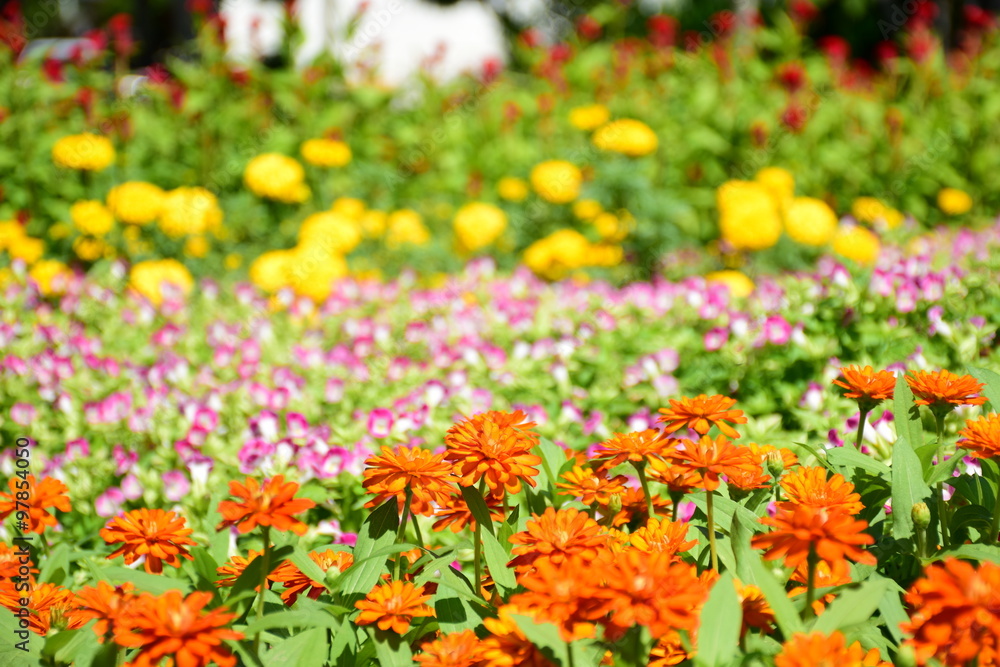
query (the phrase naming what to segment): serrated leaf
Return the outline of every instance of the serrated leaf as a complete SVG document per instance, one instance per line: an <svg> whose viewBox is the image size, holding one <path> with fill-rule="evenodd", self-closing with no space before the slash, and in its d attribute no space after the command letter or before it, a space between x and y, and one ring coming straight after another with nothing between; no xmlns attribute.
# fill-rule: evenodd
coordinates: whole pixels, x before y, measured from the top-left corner
<svg viewBox="0 0 1000 667"><path fill-rule="evenodd" d="M931 496L931 488L924 482L921 465L906 436L900 436L895 443L893 450L892 481L892 501L893 505L892 534L899 541L913 536L913 524L911 512L913 505L923 501Z"/></svg>
<svg viewBox="0 0 1000 667"><path fill-rule="evenodd" d="M878 608L888 588L889 582L883 578L866 580L859 588L842 592L826 609L813 625L813 630L829 634L836 630L842 630L847 627L869 621L874 613Z"/></svg>
<svg viewBox="0 0 1000 667"><path fill-rule="evenodd" d="M477 524L481 526L484 530L492 535L495 535L495 530L490 512L488 507L480 492L475 488L470 486L462 486L461 492L464 499Z"/></svg>
<svg viewBox="0 0 1000 667"><path fill-rule="evenodd" d="M742 608L737 595L732 574L725 571L713 586L701 613L701 621L695 658L695 666L716 667L729 665L739 648L739 641L742 622Z"/></svg>

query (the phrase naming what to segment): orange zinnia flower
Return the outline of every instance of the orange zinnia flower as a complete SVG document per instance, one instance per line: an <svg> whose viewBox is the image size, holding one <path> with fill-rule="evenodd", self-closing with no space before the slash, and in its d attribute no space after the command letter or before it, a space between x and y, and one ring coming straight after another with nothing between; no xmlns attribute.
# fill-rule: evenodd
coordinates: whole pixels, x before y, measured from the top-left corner
<svg viewBox="0 0 1000 667"><path fill-rule="evenodd" d="M475 526L475 519L464 498L460 493L453 493L436 507L432 509L432 516L439 518L432 526L433 531L440 531L447 527L454 533L459 533L468 525ZM502 490L500 496L495 493L487 493L484 499L489 510L491 518L495 521L503 521L502 500Z"/></svg>
<svg viewBox="0 0 1000 667"><path fill-rule="evenodd" d="M483 618L483 624L490 633L481 643L481 653L482 667L553 667L552 663L546 659L539 649L526 637L511 617L512 614L523 614L527 613L513 605L508 604L499 607L497 611L498 618Z"/></svg>
<svg viewBox="0 0 1000 667"><path fill-rule="evenodd" d="M967 420L965 429L961 430L959 434L964 438L956 444L972 451L974 456L981 459L1000 459L1000 414L992 413L980 417L976 420Z"/></svg>
<svg viewBox="0 0 1000 667"><path fill-rule="evenodd" d="M773 451L779 454L785 470L788 470L798 465L798 459L795 453L787 448L779 448L769 444L748 443L747 446L762 465L767 466L768 454Z"/></svg>
<svg viewBox="0 0 1000 667"><path fill-rule="evenodd" d="M481 642L472 630L467 629L460 632L448 634L432 642L426 642L421 645L421 654L414 656L414 661L423 667L471 667L480 662L482 647Z"/></svg>
<svg viewBox="0 0 1000 667"><path fill-rule="evenodd" d="M198 544L188 537L193 531L185 526L185 518L172 511L142 508L111 519L105 527L99 531L99 535L109 544L121 543L123 545L106 558L111 559L123 554L126 565L131 565L140 557L145 556L144 567L147 573L162 573L164 562L174 567L180 567L180 558L192 559L185 547Z"/></svg>
<svg viewBox="0 0 1000 667"><path fill-rule="evenodd" d="M520 492L524 481L534 488L536 481L532 478L539 474L535 467L541 463L541 458L530 451L538 444L538 436L531 429L537 424L527 420L527 415L519 410L512 413L493 411L478 414L449 428L444 439L448 449L445 458L453 462L462 486L472 486L484 479L491 490L496 491L502 488L513 494Z"/></svg>
<svg viewBox="0 0 1000 667"><path fill-rule="evenodd" d="M747 420L742 411L737 409L731 409L736 403L735 399L719 395L710 396L702 394L693 398L684 397L679 400L670 399L670 408L660 408L661 415L657 421L665 424L664 431L668 434L673 433L684 427L690 428L702 436L706 435L714 424L722 433L731 438L739 438L740 434L727 423L744 424Z"/></svg>
<svg viewBox="0 0 1000 667"><path fill-rule="evenodd" d="M170 590L161 595L142 594L132 604L128 618L118 624L114 640L123 647L139 647L139 652L130 663L135 667L152 667L160 664L163 658L170 657L174 664L186 667L202 667L214 663L222 667L235 667L236 659L228 648L222 646L222 641L243 639L244 634L225 628L236 615L221 608L204 611L213 598L212 592L197 591L184 598L180 591Z"/></svg>
<svg viewBox="0 0 1000 667"><path fill-rule="evenodd" d="M807 560L811 546L821 560L833 564L848 558L862 564L876 565L876 558L858 546L874 544L874 537L863 532L868 525L865 521L855 520L852 516L839 511L782 503L774 517L762 517L759 522L776 528L771 532L754 536L751 543L754 548L768 549L764 557L767 561L782 558L787 566L794 567Z"/></svg>
<svg viewBox="0 0 1000 667"><path fill-rule="evenodd" d="M96 620L93 630L102 644L108 636L115 634L122 619L127 619L132 604L137 598L132 583L126 583L119 586L113 586L106 582L100 580L95 587L86 587L77 593L77 608L68 615L81 626L92 620Z"/></svg>
<svg viewBox="0 0 1000 667"><path fill-rule="evenodd" d="M605 460L603 467L609 469L628 461L636 465L643 465L647 462L659 459L672 451L674 441L655 429L649 429L625 434L621 433L616 433L609 439L601 443L595 451L594 456L596 460Z"/></svg>
<svg viewBox="0 0 1000 667"><path fill-rule="evenodd" d="M389 583L375 586L365 599L355 603L356 608L362 611L355 621L357 625L368 625L374 623L383 631L391 629L399 635L405 634L409 630L411 620L416 617L433 617L435 614L433 609L425 604L432 596L424 594L424 588L407 582L393 581Z"/></svg>
<svg viewBox="0 0 1000 667"><path fill-rule="evenodd" d="M754 462L752 454L748 448L735 446L723 435L713 440L710 436L704 436L697 442L686 440L682 441L683 449L679 448L672 453L674 464L678 469L687 471L697 476L696 486L712 492L720 485L720 475L739 474L739 471L755 472L759 465Z"/></svg>
<svg viewBox="0 0 1000 667"><path fill-rule="evenodd" d="M286 589L280 595L286 605L292 605L300 594L305 593L310 598L315 600L326 591L325 583L314 581L307 576L293 563L289 561L284 561L273 572L269 577L272 581L282 583ZM334 569L343 572L353 564L353 555L349 552L329 550L321 553L309 552L310 559L317 564L324 573Z"/></svg>
<svg viewBox="0 0 1000 667"><path fill-rule="evenodd" d="M20 571L21 565L27 565L28 569L28 573L25 579L33 589L35 582L35 576L40 572L29 559L27 563L21 563L22 553L0 541L0 591L9 589L13 591L16 586L15 577L21 577Z"/></svg>
<svg viewBox="0 0 1000 667"><path fill-rule="evenodd" d="M915 582L905 596L906 602L913 610L910 620L902 626L903 631L914 636L906 642L915 648L918 664L924 664L933 657L948 666L973 664L976 660L981 665L996 665L1000 660L1000 566L983 560L977 569L970 563L953 558L949 558L942 563L935 563L927 567L922 578Z"/></svg>
<svg viewBox="0 0 1000 667"><path fill-rule="evenodd" d="M578 556L585 562L594 561L608 546L608 538L597 523L585 513L572 508L557 510L549 507L542 516L534 515L532 520L527 521L526 530L510 537L510 543L522 546L515 546L511 552L517 556L507 565L523 571L537 565L539 561L550 561L557 564L572 555Z"/></svg>
<svg viewBox="0 0 1000 667"><path fill-rule="evenodd" d="M631 523L637 523L644 524L649 518L648 508L644 494L641 489L626 487L623 493L618 496L622 508L616 512L611 520L611 525L616 527ZM662 498L657 494L653 494L652 501L655 515L668 515L670 506L670 500ZM611 515L612 511L609 498L609 503L600 504L598 508L600 517L604 520Z"/></svg>
<svg viewBox="0 0 1000 667"><path fill-rule="evenodd" d="M83 626L85 622L71 613L77 606L76 596L68 589L52 583L45 582L26 592L18 592L13 589L0 591L0 604L13 612L18 612L25 606L29 612L27 619L29 630L44 637L54 626L57 630L69 629L77 629ZM29 602L25 605L20 604L25 597Z"/></svg>
<svg viewBox="0 0 1000 667"><path fill-rule="evenodd" d="M664 519L660 520L653 518L648 521L646 525L627 536L632 547L640 551L665 553L675 555L686 551L697 544L697 540L686 541L689 527L687 523L674 522Z"/></svg>
<svg viewBox="0 0 1000 667"><path fill-rule="evenodd" d="M741 636L752 629L759 630L765 634L769 634L774 630L775 617L773 611L760 588L754 585L745 585L738 580L734 579L734 583L743 613Z"/></svg>
<svg viewBox="0 0 1000 667"><path fill-rule="evenodd" d="M976 395L982 390L984 384L977 381L972 376L966 375L959 376L946 370L936 372L924 371L911 371L911 375L906 376L906 381L915 396L915 404L928 406L932 408L949 409L959 405L981 405L987 401L985 397Z"/></svg>
<svg viewBox="0 0 1000 667"><path fill-rule="evenodd" d="M699 486L701 479L699 475L685 466L681 466L672 458L665 459L651 459L647 473L650 479L657 481L667 486L670 491L686 493ZM673 441L677 443L682 441Z"/></svg>
<svg viewBox="0 0 1000 667"><path fill-rule="evenodd" d="M253 478L247 477L245 486L233 480L229 483L230 493L233 497L242 498L242 502L226 500L220 502L218 509L224 520L217 525L217 530L236 524L240 534L250 533L257 525L274 528L283 531L288 530L300 536L306 532L308 526L292 516L312 508L316 505L312 500L294 497L299 488L299 484L292 482L285 483L283 475L278 475L261 485Z"/></svg>
<svg viewBox="0 0 1000 667"><path fill-rule="evenodd" d="M752 467L746 468L735 468L729 471L726 476L726 480L731 489L747 492L757 489L770 487L771 481L771 477L760 464L752 463ZM755 458L751 453L751 461Z"/></svg>
<svg viewBox="0 0 1000 667"><path fill-rule="evenodd" d="M452 474L451 466L444 462L444 454L435 454L424 448L399 446L395 450L382 446L382 456L372 456L365 461L363 488L376 497L366 503L364 507L376 507L392 496L396 497L400 510L406 499L407 489L411 493L419 514L432 502L445 503L452 488L450 481Z"/></svg>
<svg viewBox="0 0 1000 667"><path fill-rule="evenodd" d="M51 477L46 477L36 484L36 478L32 475L28 475L25 481L16 476L9 479L8 484L11 493L0 493L0 521L19 510L27 511L28 515L26 521L29 531L42 534L46 526L53 527L57 525L56 518L47 512L47 508L53 507L64 512L70 512L72 508L68 496L65 495L68 489L61 481ZM16 485L28 482L28 499L18 501L18 493L24 493L26 489L18 489Z"/></svg>
<svg viewBox="0 0 1000 667"><path fill-rule="evenodd" d="M665 637L661 638L651 651L649 658L648 667L668 667L679 664L693 657L693 654L689 654L684 648L683 642L680 634L676 631L671 631Z"/></svg>
<svg viewBox="0 0 1000 667"><path fill-rule="evenodd" d="M573 556L556 563L549 560L537 561L535 569L518 577L518 582L527 591L511 597L510 603L539 622L551 622L559 628L561 637L567 642L596 635L596 621L606 615L610 605L601 593L602 575L592 563Z"/></svg>
<svg viewBox="0 0 1000 667"><path fill-rule="evenodd" d="M838 631L834 631L830 636L826 635L821 632L806 633L796 633L783 645L780 653L774 658L776 667L891 667L891 663L881 661L878 649L872 649L866 652L858 641L847 647L845 637Z"/></svg>
<svg viewBox="0 0 1000 667"><path fill-rule="evenodd" d="M247 557L235 555L224 565L217 567L217 574L222 576L216 581L216 587L232 587L244 572L246 568L253 560L262 555L261 551L250 550ZM255 588L259 592L260 587Z"/></svg>
<svg viewBox="0 0 1000 667"><path fill-rule="evenodd" d="M819 561L816 566L814 574L814 589L830 588L850 584L852 580L850 566L847 561L842 560L831 564L824 561ZM791 588L788 592L788 597L793 598L807 593L808 575L808 563L804 562L797 566L790 576L789 580L803 585ZM829 593L813 601L813 611L818 617L824 610L826 605L832 602L837 596L833 593Z"/></svg>
<svg viewBox="0 0 1000 667"><path fill-rule="evenodd" d="M784 477L780 484L790 502L813 507L840 510L848 514L857 514L864 509L859 494L854 492L854 485L839 474L834 474L827 480L827 468L818 467L800 467Z"/></svg>
<svg viewBox="0 0 1000 667"><path fill-rule="evenodd" d="M611 496L624 493L627 478L622 474L609 479L607 470L603 469L593 470L579 466L574 466L572 470L566 472L561 477L567 481L563 483L557 483L555 487L566 490L558 492L562 495L568 495L578 499L586 505L599 504L607 504Z"/></svg>
<svg viewBox="0 0 1000 667"><path fill-rule="evenodd" d="M843 379L834 380L833 384L849 390L843 394L846 398L855 399L862 410L869 411L884 400L893 400L896 377L894 373L884 370L876 371L870 366L860 367L856 365L840 368Z"/></svg>

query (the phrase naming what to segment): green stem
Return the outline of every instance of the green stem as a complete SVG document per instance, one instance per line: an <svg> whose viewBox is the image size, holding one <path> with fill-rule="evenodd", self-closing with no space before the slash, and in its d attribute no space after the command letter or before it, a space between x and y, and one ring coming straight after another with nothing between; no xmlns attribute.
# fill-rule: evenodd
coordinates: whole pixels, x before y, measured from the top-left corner
<svg viewBox="0 0 1000 667"><path fill-rule="evenodd" d="M987 544L1000 543L1000 539L998 539L998 533L1000 533L1000 489L998 489L996 495L996 500L995 507L990 526L990 533L986 542Z"/></svg>
<svg viewBox="0 0 1000 667"><path fill-rule="evenodd" d="M267 581L270 568L271 546L269 534L270 530L270 526L261 526L264 545L264 550L261 557L262 561L262 566L261 581L256 613L256 617L259 622L264 617L264 601L267 588ZM254 636L254 653L259 656L260 638L260 631Z"/></svg>
<svg viewBox="0 0 1000 667"><path fill-rule="evenodd" d="M574 667L574 654L571 642L567 641L566 643L567 653L567 661L568 667Z"/></svg>
<svg viewBox="0 0 1000 667"><path fill-rule="evenodd" d="M482 527L479 521L476 521L474 532L474 575L475 593L477 596L481 595L482 585L482 541L481 537L482 533ZM480 495L483 496L486 484L485 478L482 479L478 488Z"/></svg>
<svg viewBox="0 0 1000 667"><path fill-rule="evenodd" d="M947 506L944 499L944 480L938 482L936 491L938 506L938 517L940 529L941 543L942 549L947 549L949 544L949 536L947 512ZM937 465L944 465L943 431L944 429L944 414L934 413L937 429Z"/></svg>
<svg viewBox="0 0 1000 667"><path fill-rule="evenodd" d="M397 531L395 543L398 545L404 542L405 538L405 531L409 516L412 494L412 488L406 487L404 504L400 521ZM405 558L404 554L399 553L396 558L394 568L394 580L400 580L402 562Z"/></svg>
<svg viewBox="0 0 1000 667"><path fill-rule="evenodd" d="M867 423L867 417L870 411L869 407L860 409L860 417L855 442L855 446L856 450L860 451L864 430Z"/></svg>
<svg viewBox="0 0 1000 667"><path fill-rule="evenodd" d="M644 470L645 470L645 459L641 462L632 462L638 476L646 502L648 515L648 519L654 518L654 509L652 497Z"/></svg>
<svg viewBox="0 0 1000 667"><path fill-rule="evenodd" d="M709 540L711 560L711 566L714 571L718 572L718 562L716 540L714 521L714 492L710 490L706 490L707 520L707 528L709 536Z"/></svg>
<svg viewBox="0 0 1000 667"><path fill-rule="evenodd" d="M915 529L915 535L917 547L917 555L921 560L927 556L926 549L926 527L916 526Z"/></svg>
<svg viewBox="0 0 1000 667"><path fill-rule="evenodd" d="M807 581L806 604L804 611L804 616L806 619L810 618L814 615L813 604L815 596L815 575L816 569L819 559L816 553L815 544L810 543L807 559Z"/></svg>

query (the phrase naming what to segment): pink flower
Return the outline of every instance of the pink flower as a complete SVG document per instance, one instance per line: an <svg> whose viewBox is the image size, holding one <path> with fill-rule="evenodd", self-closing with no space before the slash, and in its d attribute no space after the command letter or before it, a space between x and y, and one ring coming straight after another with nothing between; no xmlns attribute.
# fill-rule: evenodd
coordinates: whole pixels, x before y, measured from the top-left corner
<svg viewBox="0 0 1000 667"><path fill-rule="evenodd" d="M22 426L29 426L37 414L37 409L34 405L27 403L16 403L11 407L10 414L12 421Z"/></svg>
<svg viewBox="0 0 1000 667"><path fill-rule="evenodd" d="M729 334L729 329L722 327L714 327L704 334L704 346L707 351L717 351L728 342Z"/></svg>
<svg viewBox="0 0 1000 667"><path fill-rule="evenodd" d="M115 487L108 489L95 500L95 510L98 516L108 518L116 515L120 513L126 499L121 490Z"/></svg>
<svg viewBox="0 0 1000 667"><path fill-rule="evenodd" d="M777 345L783 345L787 343L791 337L792 333L792 327L784 318L779 315L772 315L767 318L764 323L764 333L768 342Z"/></svg>
<svg viewBox="0 0 1000 667"><path fill-rule="evenodd" d="M377 438L384 438L390 435L394 422L394 416L390 410L382 408L376 408L370 412L368 419L367 426L368 431L371 436Z"/></svg>
<svg viewBox="0 0 1000 667"><path fill-rule="evenodd" d="M143 491L141 483L135 475L129 474L121 481L121 491L124 497L129 500L135 500L141 498L143 495Z"/></svg>
<svg viewBox="0 0 1000 667"><path fill-rule="evenodd" d="M172 470L163 473L162 478L164 486L164 494L167 499L172 502L179 502L189 493L191 485L184 473L178 470Z"/></svg>

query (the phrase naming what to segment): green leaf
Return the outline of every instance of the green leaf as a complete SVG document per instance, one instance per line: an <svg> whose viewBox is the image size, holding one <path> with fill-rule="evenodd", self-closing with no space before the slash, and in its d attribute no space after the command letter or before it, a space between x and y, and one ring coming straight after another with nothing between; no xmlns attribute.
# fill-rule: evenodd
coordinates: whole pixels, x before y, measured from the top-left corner
<svg viewBox="0 0 1000 667"><path fill-rule="evenodd" d="M745 526L738 513L734 513L730 531L730 535L736 566L735 570L737 576L743 584L755 584L751 562L759 558L758 554L751 546L752 530Z"/></svg>
<svg viewBox="0 0 1000 667"><path fill-rule="evenodd" d="M550 623L536 622L532 617L512 613L511 617L528 640L532 642L547 659L556 665L573 665L577 667L597 667L604 653L603 646L592 640L578 640L568 643L563 641L556 626ZM572 657L568 654L568 650L572 651Z"/></svg>
<svg viewBox="0 0 1000 667"><path fill-rule="evenodd" d="M41 664L40 655L43 639L29 630L21 629L18 625L18 620L12 611L6 608L0 608L0 626L4 639L0 643L0 664L12 667L36 667ZM17 632L26 632L25 636L19 636ZM21 650L19 646L28 650Z"/></svg>
<svg viewBox="0 0 1000 667"><path fill-rule="evenodd" d="M119 566L101 568L108 581L113 584L132 582L139 591L146 591L158 595L170 590L178 590L185 594L191 591L191 584L189 580L154 574Z"/></svg>
<svg viewBox="0 0 1000 667"><path fill-rule="evenodd" d="M928 484L933 486L939 482L950 481L953 477L953 473L957 466L962 463L963 458L968 454L967 450L959 448L947 461L942 462L930 469L927 479Z"/></svg>
<svg viewBox="0 0 1000 667"><path fill-rule="evenodd" d="M480 605L474 605L471 601L452 595L443 595L434 597L433 603L437 621L443 633L447 634L462 631L467 629L474 630L482 624L482 619L490 614L488 610Z"/></svg>
<svg viewBox="0 0 1000 667"><path fill-rule="evenodd" d="M829 634L836 630L842 630L847 627L869 621L874 613L878 609L889 586L889 581L881 577L867 580L857 588L843 592L831 603L816 621L813 627L813 631L819 631Z"/></svg>
<svg viewBox="0 0 1000 667"><path fill-rule="evenodd" d="M468 486L461 487L462 496L476 521L483 529L492 535L495 535L495 530L488 506L479 491L473 487Z"/></svg>
<svg viewBox="0 0 1000 667"><path fill-rule="evenodd" d="M51 553L47 558L42 559L38 580L44 582L48 582L58 584L62 583L70 569L69 562L69 548L67 544L59 544Z"/></svg>
<svg viewBox="0 0 1000 667"><path fill-rule="evenodd" d="M508 555L492 533L482 533L483 548L486 563L494 582L507 592L513 591L517 586L513 570L507 567Z"/></svg>
<svg viewBox="0 0 1000 667"><path fill-rule="evenodd" d="M548 490L552 505L555 509L559 509L566 498L557 494L555 486L558 480L558 472L566 460L566 456L564 450L547 438L540 438L538 448L538 454L542 460L539 478L541 487Z"/></svg>
<svg viewBox="0 0 1000 667"><path fill-rule="evenodd" d="M262 618L249 624L243 632L247 636L251 637L259 632L279 628L292 628L313 629L320 628L338 630L341 626L340 622L333 616L325 612L318 613L314 610L285 609L279 612L266 615Z"/></svg>
<svg viewBox="0 0 1000 667"><path fill-rule="evenodd" d="M858 468L889 480L891 473L890 467L856 450L851 443L843 447L839 447L828 450L827 455L830 462L839 468L846 478L851 479L850 469Z"/></svg>
<svg viewBox="0 0 1000 667"><path fill-rule="evenodd" d="M893 411L897 435L899 437L905 437L915 451L923 445L923 429L919 419L915 416L916 408L912 392L905 380L904 374L900 374L897 378L894 393Z"/></svg>
<svg viewBox="0 0 1000 667"><path fill-rule="evenodd" d="M326 629L314 628L296 634L275 644L271 650L265 653L262 658L265 665L296 665L296 667L322 667L327 661L329 650L329 646Z"/></svg>
<svg viewBox="0 0 1000 667"><path fill-rule="evenodd" d="M725 571L714 585L701 612L701 621L695 658L695 665L701 667L712 667L729 665L739 648L739 641L742 622L742 610L731 573Z"/></svg>
<svg viewBox="0 0 1000 667"><path fill-rule="evenodd" d="M309 555L303 548L295 545L293 553L288 558L300 571L312 580L321 584L325 582L326 574Z"/></svg>
<svg viewBox="0 0 1000 667"><path fill-rule="evenodd" d="M906 437L900 435L895 444L893 450L892 479L892 535L899 540L913 537L912 507L917 503L923 501L931 496L931 489L924 481L920 462Z"/></svg>
<svg viewBox="0 0 1000 667"><path fill-rule="evenodd" d="M739 514L744 525L755 532L760 532L764 530L764 526L759 523L759 517L742 506L716 492L713 500L716 526L717 530L720 526L728 526L732 524L732 519L735 514ZM704 493L690 494L687 499L694 503L702 512L708 511Z"/></svg>
<svg viewBox="0 0 1000 667"><path fill-rule="evenodd" d="M956 548L940 552L932 556L930 560L942 560L949 557L953 557L961 559L984 561L1000 564L1000 547L991 545L971 544L967 544Z"/></svg>
<svg viewBox="0 0 1000 667"><path fill-rule="evenodd" d="M500 528L497 534L497 539L500 544L508 555L510 554L513 546L509 541L510 537L517 532L517 528L520 515L520 506L515 506L509 513L505 520L501 524Z"/></svg>
<svg viewBox="0 0 1000 667"><path fill-rule="evenodd" d="M788 597L783 585L778 582L760 557L752 560L750 564L755 584L759 587L774 612L776 622L785 637L790 637L796 632L801 632L803 628L801 619L792 602Z"/></svg>
<svg viewBox="0 0 1000 667"><path fill-rule="evenodd" d="M345 571L342 577L341 591L345 597L344 606L353 607L354 603L368 594L377 582L385 568L385 560L369 559L376 550L383 549L393 544L399 523L397 504L393 497L373 511L364 522L354 549L354 564Z"/></svg>
<svg viewBox="0 0 1000 667"><path fill-rule="evenodd" d="M880 615L893 639L899 644L903 638L903 634L900 628L901 624L910 620L902 604L900 594L905 591L895 582L888 579L886 590L878 606ZM871 579L882 578L881 575L873 574Z"/></svg>
<svg viewBox="0 0 1000 667"><path fill-rule="evenodd" d="M968 373L986 385L981 393L989 400L993 412L1000 412L1000 374L988 369L969 366Z"/></svg>
<svg viewBox="0 0 1000 667"><path fill-rule="evenodd" d="M411 667L414 663L409 644L394 632L375 629L370 632L370 641L374 642L375 651L381 667Z"/></svg>

